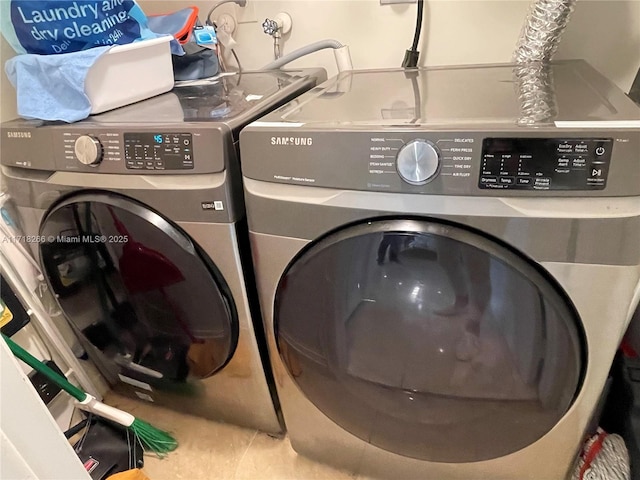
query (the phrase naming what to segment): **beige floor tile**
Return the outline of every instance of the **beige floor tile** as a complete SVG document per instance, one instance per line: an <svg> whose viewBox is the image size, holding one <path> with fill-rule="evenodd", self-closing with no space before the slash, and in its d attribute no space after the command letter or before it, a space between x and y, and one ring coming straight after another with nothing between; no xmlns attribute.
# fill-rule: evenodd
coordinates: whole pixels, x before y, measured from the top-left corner
<svg viewBox="0 0 640 480"><path fill-rule="evenodd" d="M354 476L350 474L313 461L297 454L292 450L288 437L282 440L273 438L261 433L258 433L239 464L234 480L353 480Z"/></svg>
<svg viewBox="0 0 640 480"><path fill-rule="evenodd" d="M229 480L233 479L239 463L257 433L257 431L206 420L148 404L110 393L104 402L122 409L160 428L170 431L179 443L179 448L161 460L149 455L145 455L145 465L143 469L150 480L177 480L181 479L196 480L204 479L219 480Z"/></svg>
<svg viewBox="0 0 640 480"><path fill-rule="evenodd" d="M162 460L146 454L144 471L151 480L198 480L202 479L213 480L354 480L355 476L300 456L294 452L288 439L276 439L260 432L226 424L209 421L118 395L112 392L105 399L106 403L122 409L158 427L171 432L179 442L179 448Z"/></svg>

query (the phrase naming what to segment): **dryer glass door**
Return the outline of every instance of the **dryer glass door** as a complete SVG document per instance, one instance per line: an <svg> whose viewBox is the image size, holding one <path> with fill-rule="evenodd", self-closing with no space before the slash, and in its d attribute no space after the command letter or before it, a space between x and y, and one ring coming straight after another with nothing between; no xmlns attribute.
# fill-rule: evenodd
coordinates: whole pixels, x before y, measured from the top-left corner
<svg viewBox="0 0 640 480"><path fill-rule="evenodd" d="M442 462L472 462L504 456L532 444L556 425L573 403L583 376L584 335L573 308L557 283L524 256L490 238L460 226L421 220L379 220L345 228L312 243L290 264L277 289L275 308L275 330L279 353L293 379L310 401L341 427L364 440L389 451L414 458Z"/></svg>
<svg viewBox="0 0 640 480"><path fill-rule="evenodd" d="M111 193L76 194L54 206L42 221L41 234L46 240L40 244L40 253L50 286L68 320L85 341L85 346L105 375L114 383L118 379L176 391L176 383L181 384L192 378L206 378L222 368L230 359L236 346L239 325L228 288L217 270L200 249L181 229L157 213L137 202Z"/></svg>

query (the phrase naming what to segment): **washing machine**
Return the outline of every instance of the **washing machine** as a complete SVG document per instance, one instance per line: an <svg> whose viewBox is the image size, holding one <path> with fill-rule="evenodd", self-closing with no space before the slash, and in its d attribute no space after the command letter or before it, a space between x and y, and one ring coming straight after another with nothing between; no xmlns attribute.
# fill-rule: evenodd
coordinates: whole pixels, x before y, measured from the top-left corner
<svg viewBox="0 0 640 480"><path fill-rule="evenodd" d="M297 452L371 478L444 479L564 479L569 472L577 452L596 417L612 360L640 296L640 110L614 85L581 60L550 64L537 79L521 77L523 67L506 64L409 70L356 71L340 74L241 132L244 183L252 251L274 375L291 444ZM530 96L546 99L546 103L531 109Z"/></svg>
<svg viewBox="0 0 640 480"><path fill-rule="evenodd" d="M48 283L68 321L78 335L84 349L116 391L183 412L278 434L283 430L267 360L250 259L238 155L238 132L246 123L288 101L327 77L322 70L245 73L183 84L172 92L73 124L18 120L2 124L1 156L4 185L14 200L28 243L40 261Z"/></svg>

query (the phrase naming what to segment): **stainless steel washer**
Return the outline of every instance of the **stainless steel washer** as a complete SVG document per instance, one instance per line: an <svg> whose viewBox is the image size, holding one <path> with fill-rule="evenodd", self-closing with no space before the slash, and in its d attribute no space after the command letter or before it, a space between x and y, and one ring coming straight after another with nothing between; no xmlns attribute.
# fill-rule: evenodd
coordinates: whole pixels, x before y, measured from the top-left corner
<svg viewBox="0 0 640 480"><path fill-rule="evenodd" d="M283 431L269 369L250 262L237 147L238 132L244 125L314 86L324 75L323 70L304 71L247 73L191 83L166 94L71 125L18 120L2 124L2 166L5 185L17 205L24 228L63 311L101 372L117 391L188 413L231 422L276 434Z"/></svg>
<svg viewBox="0 0 640 480"><path fill-rule="evenodd" d="M292 447L298 452L372 477L436 479L565 479L596 410L614 355L640 295L640 110L621 91L582 61L555 62L534 85L520 83L519 69L512 65L498 65L343 73L241 132L241 147L251 243L274 374ZM527 101L532 93L546 101L544 111L532 111Z"/></svg>

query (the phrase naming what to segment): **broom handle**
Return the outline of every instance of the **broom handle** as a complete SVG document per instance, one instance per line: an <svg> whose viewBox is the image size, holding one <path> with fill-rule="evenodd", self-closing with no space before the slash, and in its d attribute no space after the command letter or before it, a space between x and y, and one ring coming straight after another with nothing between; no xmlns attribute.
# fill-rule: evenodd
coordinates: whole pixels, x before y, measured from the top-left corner
<svg viewBox="0 0 640 480"><path fill-rule="evenodd" d="M81 402L86 399L87 394L69 382L62 376L56 372L25 350L4 334L2 334L2 337L5 341L14 355L37 371L43 374L51 381L63 390Z"/></svg>
<svg viewBox="0 0 640 480"><path fill-rule="evenodd" d="M91 412L118 423L127 427L131 425L135 419L132 415L98 401L92 396L84 392L69 382L63 377L25 350L4 334L2 336L15 356L30 366L35 370L45 375L51 381L75 398L78 402L77 406L83 410Z"/></svg>
<svg viewBox="0 0 640 480"><path fill-rule="evenodd" d="M85 399L76 403L77 407L85 411L90 412L117 423L126 427L130 427L135 420L135 417L127 412L123 411L119 409L105 404L97 400L89 394L87 394Z"/></svg>
<svg viewBox="0 0 640 480"><path fill-rule="evenodd" d="M14 355L37 371L43 374L50 380L78 401L76 404L80 409L97 414L102 417L120 424L128 428L133 428L136 435L135 426L136 418L132 415L119 409L107 405L97 400L92 396L84 392L70 383L62 376L40 361L2 333L2 337L7 344ZM148 436L154 436L157 430L153 427L147 426L147 430L152 429L152 432L140 432ZM170 438L173 445L169 450L174 449L176 445L176 441ZM143 437L141 442L149 441ZM150 448L153 449L157 447L152 444Z"/></svg>

